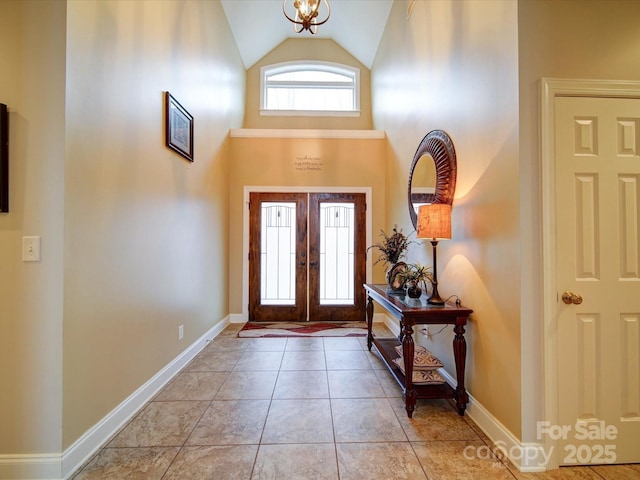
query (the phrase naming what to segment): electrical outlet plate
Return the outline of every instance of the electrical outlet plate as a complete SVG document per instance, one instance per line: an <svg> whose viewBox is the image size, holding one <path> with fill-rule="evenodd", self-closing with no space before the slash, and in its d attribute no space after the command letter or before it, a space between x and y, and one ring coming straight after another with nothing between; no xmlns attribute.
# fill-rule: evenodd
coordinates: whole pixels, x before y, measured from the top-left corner
<svg viewBox="0 0 640 480"><path fill-rule="evenodd" d="M178 328L178 340L182 340L184 335L184 325L180 325Z"/></svg>
<svg viewBox="0 0 640 480"><path fill-rule="evenodd" d="M40 236L23 236L22 255L22 260L25 262L40 262Z"/></svg>

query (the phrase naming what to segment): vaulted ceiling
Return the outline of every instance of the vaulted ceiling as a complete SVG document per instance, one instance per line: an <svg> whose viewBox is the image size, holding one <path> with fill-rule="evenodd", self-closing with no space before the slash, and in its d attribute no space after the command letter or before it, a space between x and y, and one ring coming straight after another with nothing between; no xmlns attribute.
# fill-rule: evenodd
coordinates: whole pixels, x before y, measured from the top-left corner
<svg viewBox="0 0 640 480"><path fill-rule="evenodd" d="M314 36L307 32L295 33L291 22L284 17L282 0L221 0L222 5L246 68L250 67L287 38L315 37L332 39L350 53L369 69L372 65L386 24L393 0L329 0L331 8L331 16L327 23L318 27L318 31ZM287 0L287 11L291 13L293 0Z"/></svg>

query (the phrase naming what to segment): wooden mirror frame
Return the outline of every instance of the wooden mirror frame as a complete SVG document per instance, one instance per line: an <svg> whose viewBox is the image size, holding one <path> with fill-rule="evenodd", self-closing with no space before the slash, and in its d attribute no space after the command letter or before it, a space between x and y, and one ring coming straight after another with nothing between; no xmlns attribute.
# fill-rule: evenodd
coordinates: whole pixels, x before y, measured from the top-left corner
<svg viewBox="0 0 640 480"><path fill-rule="evenodd" d="M457 172L457 164L455 148L451 139L447 133L442 130L433 130L426 135L419 145L413 159L410 170L408 182L408 203L410 216L414 228L417 228L417 215L414 208L411 191L412 187L412 180L416 166L423 155L430 154L433 159L435 164L436 180L435 192L431 203L443 203L452 205L455 191Z"/></svg>

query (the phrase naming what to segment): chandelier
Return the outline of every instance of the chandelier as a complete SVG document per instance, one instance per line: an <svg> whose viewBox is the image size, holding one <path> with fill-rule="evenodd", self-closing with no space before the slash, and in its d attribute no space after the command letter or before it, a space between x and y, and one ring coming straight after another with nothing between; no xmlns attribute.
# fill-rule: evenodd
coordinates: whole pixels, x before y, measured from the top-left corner
<svg viewBox="0 0 640 480"><path fill-rule="evenodd" d="M287 15L286 6L287 0L283 0L283 12L286 18L294 24L294 32L299 33L307 29L311 34L315 34L319 25L326 23L330 15L330 8L328 0L293 0L293 6L295 9L295 17L292 18L288 13ZM325 3L327 11L326 16L322 21L318 21L317 18L319 14L319 8L322 1Z"/></svg>

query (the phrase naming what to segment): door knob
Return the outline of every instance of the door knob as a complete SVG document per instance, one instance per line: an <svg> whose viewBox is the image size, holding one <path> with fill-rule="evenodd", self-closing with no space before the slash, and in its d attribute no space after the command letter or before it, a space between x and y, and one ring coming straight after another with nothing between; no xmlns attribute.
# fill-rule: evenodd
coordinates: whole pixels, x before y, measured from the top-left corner
<svg viewBox="0 0 640 480"><path fill-rule="evenodd" d="M577 304L575 305L581 304L583 300L581 296L569 291L565 291L562 295L562 299L565 304Z"/></svg>

